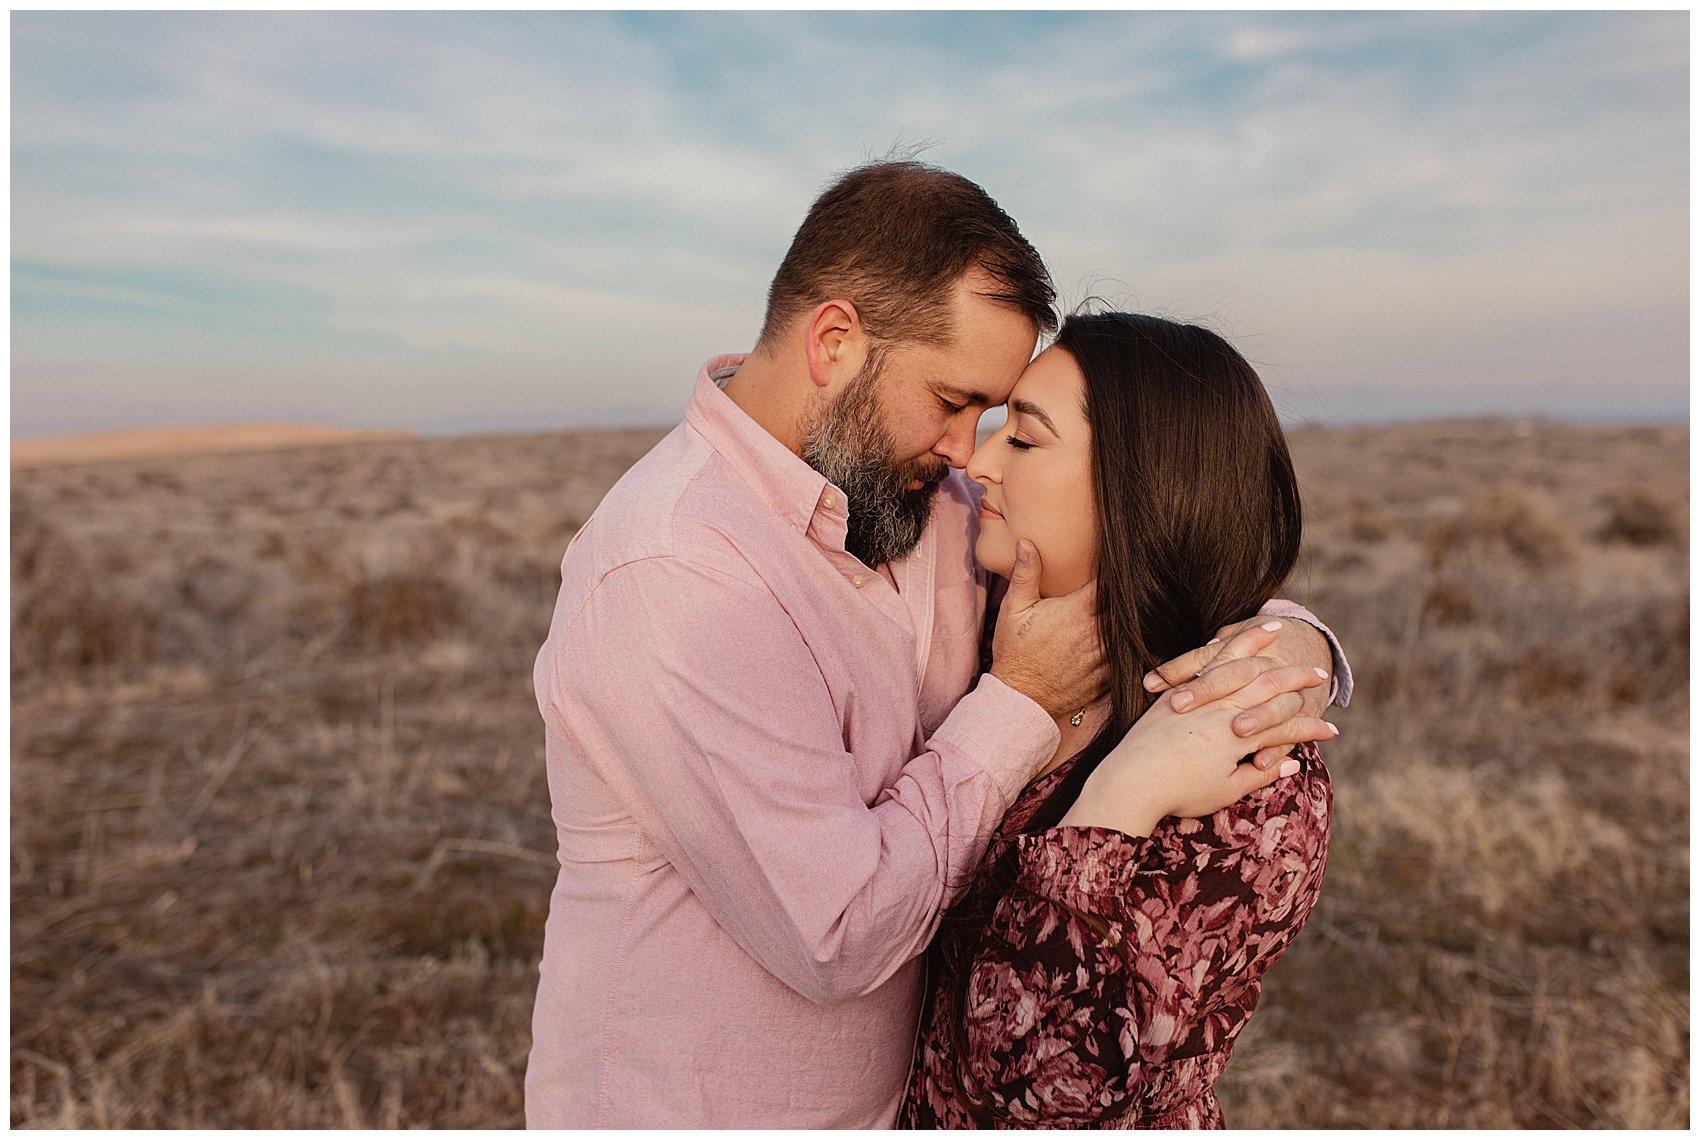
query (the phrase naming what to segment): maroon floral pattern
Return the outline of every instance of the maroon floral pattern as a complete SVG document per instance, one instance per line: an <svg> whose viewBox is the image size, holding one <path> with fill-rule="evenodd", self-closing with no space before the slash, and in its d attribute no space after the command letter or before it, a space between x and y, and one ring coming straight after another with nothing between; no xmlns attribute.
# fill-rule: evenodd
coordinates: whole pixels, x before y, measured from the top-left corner
<svg viewBox="0 0 1700 1140"><path fill-rule="evenodd" d="M1018 852L1017 888L999 898L969 897L968 906L990 909L990 932L972 964L961 961L960 939L946 929L931 953L928 1001L899 1127L1073 1127L1218 1128L1224 1126L1213 1087L1260 995L1261 979L1303 926L1317 898L1326 862L1332 804L1330 779L1314 744L1294 749L1302 770L1206 819L1166 819L1145 839L1102 828L1057 827L1032 836L1017 832L1076 761L1070 760L1027 788L1012 807L987 853L992 860L1014 845ZM950 1031L951 991L968 968L962 1032L967 1057L958 1058ZM978 1117L964 1104L963 1088L995 1110ZM972 1081L956 1070L965 1059ZM997 890L981 883L970 894Z"/></svg>

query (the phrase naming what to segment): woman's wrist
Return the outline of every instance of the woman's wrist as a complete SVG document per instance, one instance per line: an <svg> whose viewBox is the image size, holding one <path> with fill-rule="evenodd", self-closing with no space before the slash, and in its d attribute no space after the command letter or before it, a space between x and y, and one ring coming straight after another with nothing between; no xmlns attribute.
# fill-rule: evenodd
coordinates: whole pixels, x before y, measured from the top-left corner
<svg viewBox="0 0 1700 1140"><path fill-rule="evenodd" d="M1149 836L1166 812L1149 800L1144 787L1128 787L1129 781L1117 778L1120 774L1111 754L1086 781L1075 802L1059 822L1062 826L1111 828L1132 836Z"/></svg>

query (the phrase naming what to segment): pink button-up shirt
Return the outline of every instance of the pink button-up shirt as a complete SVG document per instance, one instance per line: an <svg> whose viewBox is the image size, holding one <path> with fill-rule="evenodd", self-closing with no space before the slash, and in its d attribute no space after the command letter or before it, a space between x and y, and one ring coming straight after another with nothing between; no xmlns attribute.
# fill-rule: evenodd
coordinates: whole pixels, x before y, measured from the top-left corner
<svg viewBox="0 0 1700 1140"><path fill-rule="evenodd" d="M1054 723L1036 703L977 670L986 581L971 558L976 497L959 472L944 481L931 523L914 553L890 566L897 588L843 549L849 505L841 492L755 423L716 386L715 373L742 363L736 355L707 362L681 424L621 478L567 550L552 628L535 666L561 871L551 900L526 1083L529 1126L890 1126L903 1091L919 1007L920 955L1008 805L1060 739Z"/></svg>
<svg viewBox="0 0 1700 1140"><path fill-rule="evenodd" d="M703 366L683 422L618 482L567 550L551 631L534 667L561 869L551 901L525 1088L528 1126L890 1127L899 1107L919 1015L922 949L975 867L998 820L1060 737L1039 705L977 669L987 581L972 559L978 492L958 471L945 480L920 546L890 568L897 587L844 550L848 506L842 493L749 418L716 385L745 358L723 355Z"/></svg>

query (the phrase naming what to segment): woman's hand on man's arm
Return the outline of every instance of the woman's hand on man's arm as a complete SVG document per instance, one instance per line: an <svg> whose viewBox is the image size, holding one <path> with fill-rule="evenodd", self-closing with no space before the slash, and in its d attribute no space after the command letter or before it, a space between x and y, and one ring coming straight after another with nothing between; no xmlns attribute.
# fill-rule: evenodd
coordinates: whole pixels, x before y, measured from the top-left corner
<svg viewBox="0 0 1700 1140"><path fill-rule="evenodd" d="M1297 743L1332 739L1339 731L1327 722L1300 713L1299 693L1324 685L1326 674L1314 666L1259 667L1247 660L1269 644L1280 625L1270 621L1231 638L1232 652L1210 689L1227 690L1184 715L1161 698L1146 711L1088 779L1074 805L1060 822L1065 826L1105 826L1132 835L1146 835L1166 816L1201 817L1214 813L1246 795L1298 770L1296 760L1271 769L1240 761L1250 752L1284 750ZM1270 716L1271 723L1242 734L1242 721L1250 709Z"/></svg>
<svg viewBox="0 0 1700 1140"><path fill-rule="evenodd" d="M1144 686L1150 692L1168 692L1171 705L1178 713L1198 708L1242 688L1260 674L1285 667L1306 666L1319 671L1325 680L1333 680L1328 670L1335 664L1334 652L1327 638L1317 627L1302 619L1272 620L1263 615L1223 628L1211 642L1164 664L1145 677ZM1245 738L1262 732L1295 716L1319 718L1331 702L1330 686L1322 685L1247 710L1234 724L1234 731ZM1290 745L1259 749L1254 762L1266 770L1288 755Z"/></svg>

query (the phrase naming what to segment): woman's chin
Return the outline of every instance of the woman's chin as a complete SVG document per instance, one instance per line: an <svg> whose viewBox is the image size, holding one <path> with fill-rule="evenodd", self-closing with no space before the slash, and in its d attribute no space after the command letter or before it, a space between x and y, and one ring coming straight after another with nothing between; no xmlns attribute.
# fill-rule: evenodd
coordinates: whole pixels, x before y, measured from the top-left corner
<svg viewBox="0 0 1700 1140"><path fill-rule="evenodd" d="M989 542L987 536L982 535L976 543L975 552L976 562L984 569L994 574L1007 578L1011 576L1014 563L1014 549L1006 549L1004 543Z"/></svg>

